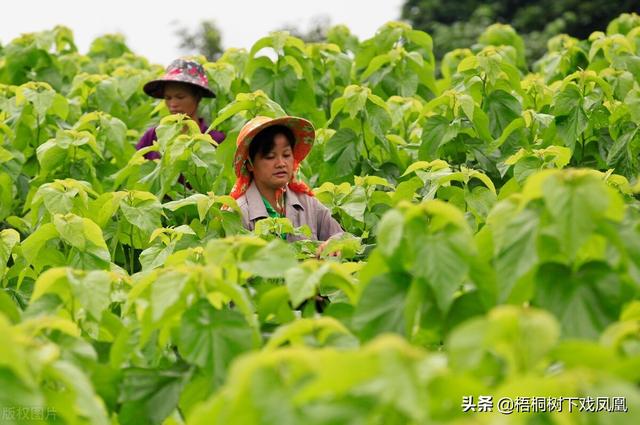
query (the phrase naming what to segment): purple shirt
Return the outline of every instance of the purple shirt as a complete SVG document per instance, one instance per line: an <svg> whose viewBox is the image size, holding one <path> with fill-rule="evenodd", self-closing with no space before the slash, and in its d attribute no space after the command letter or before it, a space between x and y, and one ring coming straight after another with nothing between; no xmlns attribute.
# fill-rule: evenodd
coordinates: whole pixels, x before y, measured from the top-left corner
<svg viewBox="0 0 640 425"><path fill-rule="evenodd" d="M135 147L137 151L145 147L152 146L153 142L157 140L156 128L155 126L148 129L143 135ZM226 135L222 132L216 130L212 130L208 133L217 143L221 143L225 139ZM154 152L149 152L144 155L145 158L150 160L157 159L161 157L160 153L156 151L152 151ZM202 118L198 118L198 123L201 131L203 134L207 130L208 126Z"/></svg>

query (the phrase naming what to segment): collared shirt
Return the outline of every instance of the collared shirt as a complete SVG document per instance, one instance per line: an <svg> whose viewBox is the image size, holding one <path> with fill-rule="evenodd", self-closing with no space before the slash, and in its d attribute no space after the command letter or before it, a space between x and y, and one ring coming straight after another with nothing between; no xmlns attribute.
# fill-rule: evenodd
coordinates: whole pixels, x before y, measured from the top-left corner
<svg viewBox="0 0 640 425"><path fill-rule="evenodd" d="M156 128L155 126L148 129L143 135L135 147L137 151L145 147L151 146L156 139L157 141ZM217 143L221 143L225 139L226 135L222 132L216 130L212 130L208 133ZM151 160L155 159L159 159L161 156L159 152L153 151L154 152L149 152L144 155L145 158ZM205 133L208 127L206 123L203 118L198 118L198 123L201 133Z"/></svg>
<svg viewBox="0 0 640 425"><path fill-rule="evenodd" d="M268 216L272 218L279 218L284 217L284 216L271 206L271 205L267 199L263 196L262 195L262 199L266 209Z"/></svg>
<svg viewBox="0 0 640 425"><path fill-rule="evenodd" d="M314 197L304 194L296 193L291 190L287 190L285 200L286 216L296 228L307 224L311 230L311 239L322 241L343 233L341 226L331 215L330 210L322 204ZM261 195L254 181L252 181L245 194L238 198L237 202L242 214L243 226L250 231L254 230L256 222L269 216ZM287 241L293 241L303 239L302 237L287 234Z"/></svg>

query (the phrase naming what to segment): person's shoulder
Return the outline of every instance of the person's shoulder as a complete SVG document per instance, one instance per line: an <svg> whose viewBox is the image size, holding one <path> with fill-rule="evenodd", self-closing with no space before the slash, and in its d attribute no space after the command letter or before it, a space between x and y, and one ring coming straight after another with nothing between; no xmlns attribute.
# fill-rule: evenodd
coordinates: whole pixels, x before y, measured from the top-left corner
<svg viewBox="0 0 640 425"><path fill-rule="evenodd" d="M136 149L140 149L149 146L151 146L156 139L157 139L156 132L156 126L152 126L145 131L136 145Z"/></svg>
<svg viewBox="0 0 640 425"><path fill-rule="evenodd" d="M329 209L323 204L314 196L304 193L295 193L301 206L306 210L314 211L317 213L321 213L325 211L329 211Z"/></svg>
<svg viewBox="0 0 640 425"><path fill-rule="evenodd" d="M244 209L248 208L248 202L246 194L244 194L235 200L239 208L244 210Z"/></svg>
<svg viewBox="0 0 640 425"><path fill-rule="evenodd" d="M213 129L208 132L208 133L212 138L212 139L218 143L220 143L225 140L226 136L224 132ZM198 123L200 127L201 133L205 133L209 126L205 120L201 117L198 118Z"/></svg>
<svg viewBox="0 0 640 425"><path fill-rule="evenodd" d="M150 137L154 137L156 136L156 132L157 126L156 127L155 125L150 127L144 132L143 137L148 136L146 137L152 136Z"/></svg>
<svg viewBox="0 0 640 425"><path fill-rule="evenodd" d="M317 197L309 195L309 194L304 193L299 195L302 199L303 198L306 203L318 209L328 209L325 205L320 202Z"/></svg>

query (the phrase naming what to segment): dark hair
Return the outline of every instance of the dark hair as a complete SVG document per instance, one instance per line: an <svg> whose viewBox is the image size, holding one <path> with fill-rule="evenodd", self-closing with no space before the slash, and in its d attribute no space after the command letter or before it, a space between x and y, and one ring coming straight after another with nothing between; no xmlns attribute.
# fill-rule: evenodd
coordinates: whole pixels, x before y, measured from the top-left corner
<svg viewBox="0 0 640 425"><path fill-rule="evenodd" d="M282 125L273 125L262 130L257 134L255 135L250 144L249 149L249 157L252 163L253 162L258 152L263 156L265 156L273 149L275 136L281 134L285 136L288 141L291 148L293 149L296 141L293 132L289 127Z"/></svg>

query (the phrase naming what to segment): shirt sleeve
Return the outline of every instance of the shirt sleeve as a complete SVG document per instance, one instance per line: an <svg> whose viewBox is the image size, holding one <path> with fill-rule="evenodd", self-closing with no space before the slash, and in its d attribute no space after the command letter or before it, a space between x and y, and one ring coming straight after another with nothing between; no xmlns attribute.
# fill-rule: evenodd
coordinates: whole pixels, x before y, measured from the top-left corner
<svg viewBox="0 0 640 425"><path fill-rule="evenodd" d="M225 140L226 136L224 132L219 131L215 130L211 130L209 133L210 136L218 143L220 143Z"/></svg>
<svg viewBox="0 0 640 425"><path fill-rule="evenodd" d="M153 143L157 138L155 130L155 127L151 127L145 132L136 145L135 148L137 150L153 145ZM160 152L148 152L143 156L147 159L151 160L160 158Z"/></svg>

